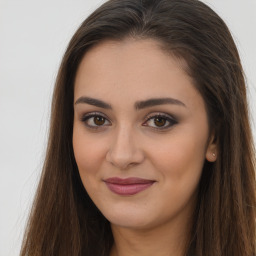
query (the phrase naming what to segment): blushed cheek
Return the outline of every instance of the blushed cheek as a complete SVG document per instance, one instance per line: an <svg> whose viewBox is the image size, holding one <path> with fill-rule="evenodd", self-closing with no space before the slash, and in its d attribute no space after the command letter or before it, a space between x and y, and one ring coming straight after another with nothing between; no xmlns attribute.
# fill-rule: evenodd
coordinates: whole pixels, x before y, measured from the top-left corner
<svg viewBox="0 0 256 256"><path fill-rule="evenodd" d="M94 173L98 169L97 166L99 163L99 157L100 151L99 153L100 148L95 142L93 143L90 138L86 136L82 130L75 126L74 128L73 137L73 147L75 158L81 177L90 173Z"/></svg>
<svg viewBox="0 0 256 256"><path fill-rule="evenodd" d="M153 152L154 154L155 164L158 166L157 169L162 170L164 176L171 176L171 181L176 182L180 181L187 176L194 176L198 177L201 173L204 161L204 145L203 141L201 142L195 141L190 139L191 137L187 138L184 135L182 140L177 140L173 139L169 144L157 151Z"/></svg>
<svg viewBox="0 0 256 256"><path fill-rule="evenodd" d="M93 148L89 149L88 145L84 144L86 142L82 139L80 137L77 141L75 135L73 138L73 143L74 153L80 177L84 187L89 195L91 191L95 191L96 187L95 183L94 185L95 178L97 174L97 168L98 170L97 164L98 162L95 156Z"/></svg>

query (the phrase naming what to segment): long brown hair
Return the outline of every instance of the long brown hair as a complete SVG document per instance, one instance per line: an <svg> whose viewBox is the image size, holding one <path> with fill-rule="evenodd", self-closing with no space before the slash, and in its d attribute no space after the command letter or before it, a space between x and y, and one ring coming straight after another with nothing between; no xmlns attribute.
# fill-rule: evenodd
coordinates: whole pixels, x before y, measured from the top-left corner
<svg viewBox="0 0 256 256"><path fill-rule="evenodd" d="M218 145L218 157L215 163L205 162L199 187L198 201L195 211L192 231L188 239L187 255L206 256L251 256L255 254L255 154L248 116L245 81L237 49L228 28L219 16L207 6L198 0L110 0L101 6L84 21L71 40L65 53L59 71L53 95L50 131L47 153L40 181L24 238L20 256L71 256L108 256L113 243L113 239L109 223L92 202L82 184L74 157L72 145L74 80L78 66L86 51L103 40L122 40L128 37L157 40L162 43L163 49L186 62L185 70L191 78L204 99L208 114L209 124Z"/></svg>

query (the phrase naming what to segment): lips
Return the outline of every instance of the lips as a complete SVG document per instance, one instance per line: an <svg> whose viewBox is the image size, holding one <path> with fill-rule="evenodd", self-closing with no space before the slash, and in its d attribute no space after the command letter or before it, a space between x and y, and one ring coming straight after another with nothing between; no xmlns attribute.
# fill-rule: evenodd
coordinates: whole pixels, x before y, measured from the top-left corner
<svg viewBox="0 0 256 256"><path fill-rule="evenodd" d="M107 186L110 190L116 194L121 195L133 195L138 193L152 186L155 181L154 180L150 180L133 177L129 178L123 179L117 177L113 177L105 180L104 181Z"/></svg>

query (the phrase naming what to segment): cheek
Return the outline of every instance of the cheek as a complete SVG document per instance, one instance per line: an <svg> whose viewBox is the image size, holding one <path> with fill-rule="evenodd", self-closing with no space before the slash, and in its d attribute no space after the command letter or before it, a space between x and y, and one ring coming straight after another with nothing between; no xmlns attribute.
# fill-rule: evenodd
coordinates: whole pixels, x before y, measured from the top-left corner
<svg viewBox="0 0 256 256"><path fill-rule="evenodd" d="M205 140L198 141L195 136L185 135L179 136L172 136L172 139L158 146L158 150L151 150L151 158L155 167L158 171L160 175L160 182L163 186L162 187L161 193L169 196L163 202L157 201L156 205L159 209L163 209L163 203L166 208L166 218L170 215L174 215L187 208L193 207L195 196L200 179L205 158L204 156L205 150Z"/></svg>
<svg viewBox="0 0 256 256"><path fill-rule="evenodd" d="M102 163L102 162L105 157L105 152L104 145L100 139L94 139L94 136L90 136L85 133L84 128L78 127L74 124L73 139L73 147L75 158L79 171L81 178L84 184L87 180L91 180L96 177L97 179L98 172Z"/></svg>
<svg viewBox="0 0 256 256"><path fill-rule="evenodd" d="M168 138L166 138L162 141L158 141L158 145L154 148L150 152L153 163L160 172L164 180L174 187L180 187L182 191L187 187L192 187L196 186L200 178L203 166L205 159L205 147L207 139L207 132L204 137L204 134L198 137L198 131L191 129L186 131L182 130L172 135Z"/></svg>

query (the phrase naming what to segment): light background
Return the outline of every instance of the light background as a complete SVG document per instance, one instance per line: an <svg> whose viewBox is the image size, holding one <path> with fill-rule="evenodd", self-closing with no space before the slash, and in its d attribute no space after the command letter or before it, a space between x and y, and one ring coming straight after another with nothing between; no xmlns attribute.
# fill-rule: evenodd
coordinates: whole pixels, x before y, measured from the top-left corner
<svg viewBox="0 0 256 256"><path fill-rule="evenodd" d="M42 1L32 0L0 0L0 256L9 256L18 255L25 224L40 172L42 166L47 138L49 116L52 91L56 74L60 61L68 42L78 26L102 1L98 0L46 0ZM256 56L256 0L208 0L207 3L225 20L233 35L239 49L247 80L251 112L253 118L256 123L256 74L255 70ZM256 128L253 124L254 139L256 137Z"/></svg>

